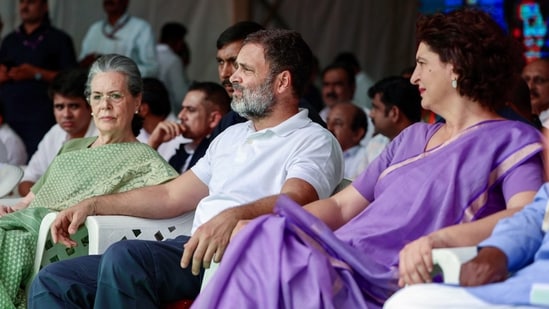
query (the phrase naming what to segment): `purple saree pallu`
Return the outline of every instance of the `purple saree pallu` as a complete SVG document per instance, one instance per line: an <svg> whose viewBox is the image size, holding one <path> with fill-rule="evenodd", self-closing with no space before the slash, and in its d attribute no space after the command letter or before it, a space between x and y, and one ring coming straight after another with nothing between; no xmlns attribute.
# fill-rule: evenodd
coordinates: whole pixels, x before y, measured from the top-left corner
<svg viewBox="0 0 549 309"><path fill-rule="evenodd" d="M276 216L263 216L253 221L232 240L215 275L195 302L195 308L378 308L398 288L398 253L407 243L446 226L472 221L505 209L506 200L521 191L536 191L543 183L541 156L541 135L534 129L516 121L485 121L469 128L451 140L429 151L424 150L430 138L441 125L416 124L403 131L384 151L351 185L370 202L369 206L335 232L330 231L324 224L287 198L280 198L275 208Z"/></svg>
<svg viewBox="0 0 549 309"><path fill-rule="evenodd" d="M332 231L320 221L304 210L296 203L286 196L282 196L277 202L275 211L281 216L263 216L251 222L231 242L231 255L225 255L215 275L193 304L193 308L363 308L367 306L360 285L370 285L364 280L369 273L363 266L363 258L358 251L336 238ZM364 276L356 276L357 269L363 271Z"/></svg>

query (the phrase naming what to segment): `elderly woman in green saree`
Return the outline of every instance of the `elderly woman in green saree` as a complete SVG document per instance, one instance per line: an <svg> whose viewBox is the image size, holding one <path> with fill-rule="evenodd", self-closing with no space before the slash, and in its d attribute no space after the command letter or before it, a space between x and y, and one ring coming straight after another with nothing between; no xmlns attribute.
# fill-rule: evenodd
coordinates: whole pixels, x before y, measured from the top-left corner
<svg viewBox="0 0 549 309"><path fill-rule="evenodd" d="M171 180L177 176L177 172L150 147L137 141L135 133L136 116L141 103L142 81L138 68L131 59L118 55L107 55L98 59L91 67L86 85L86 95L91 106L93 120L99 132L98 136L71 140L65 143L46 172L19 203L11 207L0 207L0 308L25 308L25 284L31 276L39 228L42 218L49 212L62 210L84 199L94 196L130 190L139 187L158 184Z"/></svg>

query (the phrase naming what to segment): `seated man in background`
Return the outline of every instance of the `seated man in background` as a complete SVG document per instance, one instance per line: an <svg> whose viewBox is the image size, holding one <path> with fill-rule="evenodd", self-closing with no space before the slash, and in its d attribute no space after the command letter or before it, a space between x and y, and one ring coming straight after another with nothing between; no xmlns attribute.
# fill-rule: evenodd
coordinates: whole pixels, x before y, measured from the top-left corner
<svg viewBox="0 0 549 309"><path fill-rule="evenodd" d="M54 263L42 269L33 283L29 297L29 308L74 306L104 308L152 308L181 299L193 299L199 292L203 273L212 261L220 262L227 246L231 232L240 219L248 219L272 212L276 199L284 193L302 204L329 196L342 178L342 154L335 138L326 130L308 118L306 110L299 110L298 103L310 74L312 53L300 35L293 31L274 29L258 31L246 38L237 56L237 69L230 78L234 91L231 107L250 121L229 127L213 140L204 157L192 168L174 180L162 185L134 190L120 194L99 196L82 202L59 214L52 226L52 235L55 241L74 247L70 237L89 215L123 214L148 218L169 218L196 209L191 237L183 236L164 241L121 241L111 245L103 255L81 257Z"/></svg>
<svg viewBox="0 0 549 309"><path fill-rule="evenodd" d="M49 88L49 94L53 102L54 117L57 123L48 131L39 144L36 152L34 153L25 169L24 175L18 187L18 191L21 196L26 196L36 181L42 176L61 148L64 143L70 139L93 136L97 135L97 130L91 118L91 108L87 102L84 93L87 76L87 70L79 69L69 69L58 74L52 82Z"/></svg>
<svg viewBox="0 0 549 309"><path fill-rule="evenodd" d="M373 86L374 82L371 78L362 68L359 61L354 53L348 51L344 51L337 54L332 63L344 63L353 69L355 73L355 85L356 85L353 98L353 103L363 108L370 110L372 109L371 103L368 99L367 93L369 88Z"/></svg>
<svg viewBox="0 0 549 309"><path fill-rule="evenodd" d="M0 141L3 145L5 149L3 151L4 153L2 157L5 156L4 161L0 161L0 162L7 163L14 165L25 165L28 157L24 143L14 130L6 123L4 121L3 105L0 101Z"/></svg>
<svg viewBox="0 0 549 309"><path fill-rule="evenodd" d="M510 308L516 306L534 306L549 307L549 182L541 187L532 203L511 217L502 219L495 227L490 237L482 242L478 246L480 250L476 257L462 265L460 276L460 283L461 287L438 284L425 284L411 285L399 291L387 301L384 308L392 309L401 308L495 308ZM549 167L546 160L546 173L549 173ZM546 130L545 134L546 140L549 134Z"/></svg>
<svg viewBox="0 0 549 309"><path fill-rule="evenodd" d="M369 141L366 147L366 158L359 167L361 171L380 154L388 143L392 140L403 130L412 124L421 121L421 115L422 111L421 102L421 97L417 86L410 83L409 79L397 76L383 78L374 84L368 91L368 95L372 100L372 109L369 115L375 128L376 135Z"/></svg>
<svg viewBox="0 0 549 309"><path fill-rule="evenodd" d="M531 62L524 67L522 73L522 77L527 84L530 91L530 95L532 112L539 117L540 122L542 123L544 127L549 127L549 59L545 59L537 59Z"/></svg>
<svg viewBox="0 0 549 309"><path fill-rule="evenodd" d="M498 114L507 119L521 121L529 124L541 130L542 125L538 115L534 114L533 111L531 101L531 94L528 85L524 79L519 78L514 85L511 98L504 107L498 110Z"/></svg>
<svg viewBox="0 0 549 309"><path fill-rule="evenodd" d="M191 141L181 143L173 156L169 158L169 162L178 172L182 173L190 168L203 156L211 141L210 136L211 132L219 123L221 119L230 109L231 99L225 90L221 85L211 82L194 82L190 87L181 105L182 107L180 113L178 114L179 122L165 121L158 124L149 139L149 144L152 148L156 148L164 143L169 142L180 136L183 136Z"/></svg>
<svg viewBox="0 0 549 309"><path fill-rule="evenodd" d="M319 113L321 118L325 121L327 121L327 117L330 110L336 103L347 102L352 100L355 92L355 75L353 69L345 64L341 63L334 63L325 68L322 73L322 96L325 106Z"/></svg>
<svg viewBox="0 0 549 309"><path fill-rule="evenodd" d="M143 78L143 92L142 101L138 113L143 120L143 125L137 137L138 140L143 143L148 143L151 135L159 123L166 121L175 121L177 120L173 113L171 113L171 108L168 91L163 82L155 78ZM187 141L183 137L179 137L163 144L157 144L154 148L167 162L172 155L174 155L178 145Z"/></svg>
<svg viewBox="0 0 549 309"><path fill-rule="evenodd" d="M358 165L362 162L365 155L366 147L360 143L368 129L367 117L363 109L350 102L336 103L331 109L328 115L327 122L327 128L334 134L340 145L343 151L344 161L344 177L348 179L353 179L363 171L358 169Z"/></svg>

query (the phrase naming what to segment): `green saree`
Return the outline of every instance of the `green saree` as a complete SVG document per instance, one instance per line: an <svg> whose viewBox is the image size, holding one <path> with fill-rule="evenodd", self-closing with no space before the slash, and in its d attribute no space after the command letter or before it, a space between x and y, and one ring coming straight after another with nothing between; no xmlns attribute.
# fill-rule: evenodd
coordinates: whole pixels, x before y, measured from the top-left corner
<svg viewBox="0 0 549 309"><path fill-rule="evenodd" d="M26 308L25 284L31 275L39 229L42 218L49 212L63 210L89 197L112 193L127 191L136 188L163 183L176 177L178 173L150 147L141 143L116 143L93 148L87 148L95 141L96 137L68 141L61 150L46 172L32 188L35 198L28 208L0 217L0 308Z"/></svg>

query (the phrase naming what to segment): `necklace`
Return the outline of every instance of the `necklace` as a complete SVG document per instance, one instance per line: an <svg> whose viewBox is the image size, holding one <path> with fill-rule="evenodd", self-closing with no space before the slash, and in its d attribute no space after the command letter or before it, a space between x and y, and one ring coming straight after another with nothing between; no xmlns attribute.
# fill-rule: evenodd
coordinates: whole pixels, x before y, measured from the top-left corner
<svg viewBox="0 0 549 309"><path fill-rule="evenodd" d="M112 40L118 40L115 36L116 32L117 32L122 28L123 28L128 21L129 21L130 17L129 15L126 15L125 18L114 26L111 31L107 31L108 22L105 20L103 23L102 31L104 36Z"/></svg>

